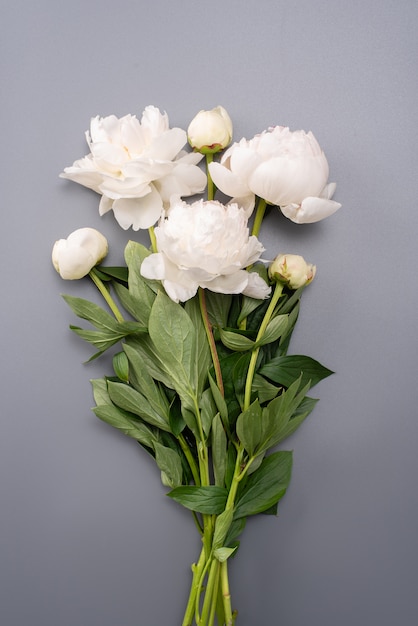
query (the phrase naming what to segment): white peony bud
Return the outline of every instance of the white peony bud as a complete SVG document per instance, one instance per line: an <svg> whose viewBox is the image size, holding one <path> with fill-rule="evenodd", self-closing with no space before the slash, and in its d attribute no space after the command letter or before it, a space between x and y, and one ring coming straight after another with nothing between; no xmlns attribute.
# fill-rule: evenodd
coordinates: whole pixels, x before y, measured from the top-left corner
<svg viewBox="0 0 418 626"><path fill-rule="evenodd" d="M68 280L72 280L79 279L87 275L93 267L99 263L106 257L108 250L108 243L106 238L98 231L92 228L81 228L73 232L65 239L60 239L54 244L52 252L52 262L55 268L62 278Z"/></svg>
<svg viewBox="0 0 418 626"><path fill-rule="evenodd" d="M270 266L269 269L269 275L271 279L277 282L281 282L287 284L292 289L296 289L308 285L314 278L316 271L316 266L307 263L302 256L291 254L282 254L277 256Z"/></svg>
<svg viewBox="0 0 418 626"><path fill-rule="evenodd" d="M189 144L197 151L203 154L214 154L224 149L231 142L233 130L232 122L226 110L222 106L218 106L209 111L201 110L195 117L190 124L187 132Z"/></svg>

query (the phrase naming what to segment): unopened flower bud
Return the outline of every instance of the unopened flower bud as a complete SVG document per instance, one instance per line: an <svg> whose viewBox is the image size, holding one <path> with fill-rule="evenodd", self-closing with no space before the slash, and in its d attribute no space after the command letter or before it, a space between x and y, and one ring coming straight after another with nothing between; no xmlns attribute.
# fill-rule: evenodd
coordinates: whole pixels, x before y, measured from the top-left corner
<svg viewBox="0 0 418 626"><path fill-rule="evenodd" d="M209 111L201 110L195 117L190 124L187 132L189 144L197 151L203 154L214 154L224 149L231 142L233 130L232 122L226 110L222 106L218 106Z"/></svg>
<svg viewBox="0 0 418 626"><path fill-rule="evenodd" d="M286 284L292 289L296 289L308 285L314 278L316 271L316 266L307 263L302 256L291 254L282 254L277 256L270 266L269 269L269 275L272 280Z"/></svg>
<svg viewBox="0 0 418 626"><path fill-rule="evenodd" d="M92 268L103 260L107 254L108 250L108 243L106 238L98 231L92 228L81 228L71 233L67 239L60 239L54 244L52 252L52 262L55 268L62 278L68 280L80 279L88 274Z"/></svg>

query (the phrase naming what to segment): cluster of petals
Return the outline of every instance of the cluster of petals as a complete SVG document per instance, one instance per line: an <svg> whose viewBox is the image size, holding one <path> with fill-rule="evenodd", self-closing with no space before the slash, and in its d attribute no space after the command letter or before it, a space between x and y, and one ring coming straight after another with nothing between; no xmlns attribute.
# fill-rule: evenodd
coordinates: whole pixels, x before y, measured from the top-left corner
<svg viewBox="0 0 418 626"><path fill-rule="evenodd" d="M248 221L245 211L236 204L224 205L216 201L205 201L201 200L188 204L179 199L175 198L166 214L155 229L155 233L158 252L150 255L141 264L141 274L147 278L161 280L169 297L176 302L184 302L195 295L199 287L218 293L233 294L242 293L254 298L265 299L270 293L270 288L257 272L249 272L245 268L257 261L264 250L263 246L255 236L249 236Z"/></svg>
<svg viewBox="0 0 418 626"><path fill-rule="evenodd" d="M88 155L74 162L72 166L64 169L61 177L77 182L102 195L99 208L101 216L112 209L119 224L124 230L132 226L133 230L150 228L159 220L172 195L187 196L202 192L206 185L206 176L197 165L202 157L199 153L187 153L182 150L187 142L187 133L179 128L170 128L167 114L162 114L155 106L147 106L144 111L140 122L136 116L128 115L121 118L112 115L102 118L97 116L91 120L90 132L86 131L86 138L90 151Z"/></svg>
<svg viewBox="0 0 418 626"><path fill-rule="evenodd" d="M243 139L239 142L232 145L224 154L220 162L210 164L210 173L214 183L223 193L229 196L251 215L254 208L256 195L271 204L279 206L282 213L292 221L298 223L307 223L319 221L333 214L341 205L331 199L336 187L335 183L327 183L329 172L328 162L324 154L312 132L305 133L303 130L291 131L286 127L277 126L255 136L252 140Z"/></svg>

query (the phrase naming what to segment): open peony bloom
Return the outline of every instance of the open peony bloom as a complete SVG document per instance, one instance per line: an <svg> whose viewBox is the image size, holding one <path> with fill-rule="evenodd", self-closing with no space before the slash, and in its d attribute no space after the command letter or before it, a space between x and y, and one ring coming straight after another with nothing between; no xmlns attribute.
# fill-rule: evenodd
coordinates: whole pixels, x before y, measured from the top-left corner
<svg viewBox="0 0 418 626"><path fill-rule="evenodd" d="M298 223L307 223L319 221L335 212L341 205L331 199L336 187L335 183L327 184L329 169L327 160L312 132L306 133L301 130L291 132L288 128L277 126L256 136L250 140L243 139L238 143L233 144L224 154L220 163L211 163L210 173L215 184L222 192L232 197L232 201L242 205L250 216L254 207L256 195L272 204L279 206L283 214L292 221Z"/></svg>
<svg viewBox="0 0 418 626"><path fill-rule="evenodd" d="M230 142L232 138L233 128L232 122L226 110L222 106L218 106L213 109L208 111L202 110L197 114L190 124L187 131L189 143L195 150L204 154L214 154L224 149Z"/></svg>
<svg viewBox="0 0 418 626"><path fill-rule="evenodd" d="M155 230L158 252L146 257L141 266L141 274L147 278L161 280L167 293L172 300L184 302L195 295L199 287L206 288L214 292L230 294L241 293L260 300L269 296L270 288L256 272L248 272L245 268L258 260L264 248L255 236L249 236L246 213L235 204L225 206L215 201L197 201L189 205L179 199L174 199L166 217L161 219L159 226Z"/></svg>
<svg viewBox="0 0 418 626"><path fill-rule="evenodd" d="M291 254L279 254L269 267L269 275L272 280L289 285L290 288L295 290L310 283L313 279L316 273L316 266L307 263L302 256Z"/></svg>
<svg viewBox="0 0 418 626"><path fill-rule="evenodd" d="M79 279L87 275L93 267L99 263L106 257L108 250L108 243L106 238L98 231L92 228L82 228L73 232L65 239L60 239L54 244L52 252L52 261L55 268L62 278L68 280L72 280Z"/></svg>
<svg viewBox="0 0 418 626"><path fill-rule="evenodd" d="M86 137L90 150L89 154L64 170L61 177L77 182L102 195L99 210L101 215L112 209L116 219L122 228L127 229L132 226L134 230L149 228L157 222L172 195L187 196L202 192L206 184L206 176L197 165L202 157L197 153L186 153L181 150L187 142L186 132L178 127L170 129L168 117L153 106L148 106L144 111L140 122L135 116L129 115L119 118L113 115L104 118L96 117L91 120L90 133L86 131Z"/></svg>

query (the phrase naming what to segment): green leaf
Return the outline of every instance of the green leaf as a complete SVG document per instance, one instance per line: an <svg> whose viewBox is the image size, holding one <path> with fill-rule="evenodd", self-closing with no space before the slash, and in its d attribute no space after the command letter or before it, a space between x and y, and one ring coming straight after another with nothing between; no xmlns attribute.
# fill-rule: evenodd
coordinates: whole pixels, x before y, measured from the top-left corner
<svg viewBox="0 0 418 626"><path fill-rule="evenodd" d="M247 318L250 314L263 304L264 300L260 300L252 298L247 296L243 296L242 301L242 306L240 314L237 321L237 325L239 326L243 320Z"/></svg>
<svg viewBox="0 0 418 626"><path fill-rule="evenodd" d="M252 386L252 390L256 395L259 399L261 405L262 404L276 397L280 391L281 391L282 387L277 387L258 374L255 374Z"/></svg>
<svg viewBox="0 0 418 626"><path fill-rule="evenodd" d="M263 434L261 419L262 415L262 411L257 398L250 406L247 410L240 414L237 420L236 427L236 431L239 439L248 453L250 457L254 456L256 450L264 433Z"/></svg>
<svg viewBox="0 0 418 626"><path fill-rule="evenodd" d="M309 357L301 355L293 355L289 356L284 356L276 357L261 367L259 373L275 382L288 387L302 375L302 384L310 383L311 388L320 381L333 373L333 372L320 364L320 363Z"/></svg>
<svg viewBox="0 0 418 626"><path fill-rule="evenodd" d="M105 378L101 378L99 379L91 379L90 381L92 386L94 399L97 405L102 405L104 404L113 405L108 392L107 386L107 382Z"/></svg>
<svg viewBox="0 0 418 626"><path fill-rule="evenodd" d="M292 453L287 451L280 451L272 454L265 458L261 464L258 470L249 476L245 489L238 499L235 511L235 519L257 514L267 510L280 500L286 492L291 477L292 459Z"/></svg>
<svg viewBox="0 0 418 626"><path fill-rule="evenodd" d="M92 409L95 414L98 418L119 430L124 434L136 440L145 446L152 449L155 443L156 438L150 428L134 417L116 406L106 404L97 406Z"/></svg>
<svg viewBox="0 0 418 626"><path fill-rule="evenodd" d="M140 336L131 336L126 339L124 346L130 345L137 353L140 360L143 364L144 369L148 371L149 375L154 379L161 382L170 389L174 388L172 380L165 366L164 357L159 355L151 339L147 333Z"/></svg>
<svg viewBox="0 0 418 626"><path fill-rule="evenodd" d="M222 342L225 346L231 350L238 352L252 350L255 346L255 342L250 339L242 334L236 332L220 329L220 337Z"/></svg>
<svg viewBox="0 0 418 626"><path fill-rule="evenodd" d="M155 441L154 446L156 463L160 469L165 475L168 480L169 486L173 488L180 486L182 483L183 474L181 458L179 456L176 451Z"/></svg>
<svg viewBox="0 0 418 626"><path fill-rule="evenodd" d="M171 378L173 386L179 394L186 407L193 409L193 400L196 396L196 390L197 386L195 365L196 353L196 334L192 321L180 304L175 303L161 291L157 296L152 308L149 320L149 333L159 358L164 362L165 368Z"/></svg>
<svg viewBox="0 0 418 626"><path fill-rule="evenodd" d="M221 328L225 327L227 325L228 317L232 301L232 295L228 294L221 294L205 290L206 305L210 322L213 326Z"/></svg>
<svg viewBox="0 0 418 626"><path fill-rule="evenodd" d="M199 487L195 486L185 486L177 487L167 494L171 498L185 507L193 511L198 512L203 514L216 515L220 514L224 510L228 494L227 490L218 486L210 486Z"/></svg>
<svg viewBox="0 0 418 626"><path fill-rule="evenodd" d="M217 408L213 398L211 390L208 387L201 395L199 406L200 410L201 420L203 431L207 438L208 434L209 435L214 417L217 413Z"/></svg>
<svg viewBox="0 0 418 626"><path fill-rule="evenodd" d="M214 556L220 563L224 562L236 551L237 547L229 548L225 547L221 547L214 550Z"/></svg>
<svg viewBox="0 0 418 626"><path fill-rule="evenodd" d="M160 385L156 383L150 374L140 354L129 344L125 343L123 347L129 364L129 381L133 387L143 395L157 414L163 418L165 422L169 423L170 417L170 407L166 396Z"/></svg>
<svg viewBox="0 0 418 626"><path fill-rule="evenodd" d="M224 544L225 539L233 520L234 513L233 508L228 508L216 518L214 533L213 538L213 548L216 549L222 547Z"/></svg>
<svg viewBox="0 0 418 626"><path fill-rule="evenodd" d="M135 308L135 318L147 325L149 316L155 297L155 292L158 287L157 281L150 281L141 276L140 269L142 262L145 257L149 256L150 252L142 245L136 242L129 241L125 249L125 260L129 270L128 281L129 293L136 303Z"/></svg>
<svg viewBox="0 0 418 626"><path fill-rule="evenodd" d="M227 462L227 439L219 413L214 418L212 424L212 453L215 484L222 487L224 485Z"/></svg>
<svg viewBox="0 0 418 626"><path fill-rule="evenodd" d="M227 406L225 400L212 376L209 373L209 380L210 386L214 400L221 417L223 423L228 425L228 411Z"/></svg>
<svg viewBox="0 0 418 626"><path fill-rule="evenodd" d="M108 390L110 398L115 405L142 418L144 421L165 431L170 432L170 424L156 411L155 411L145 396L130 386L123 383L108 381Z"/></svg>
<svg viewBox="0 0 418 626"><path fill-rule="evenodd" d="M198 396L207 384L208 372L211 365L211 354L205 327L203 321L198 297L196 296L185 303L185 310L191 321L194 327L195 333L195 373L194 377L197 382L197 394Z"/></svg>
<svg viewBox="0 0 418 626"><path fill-rule="evenodd" d="M275 341L286 331L288 323L288 315L279 315L270 320L270 321L263 336L260 340L256 342L256 347L264 345L271 343Z"/></svg>
<svg viewBox="0 0 418 626"><path fill-rule="evenodd" d="M306 410L295 415L304 399L310 384L300 388L300 380L296 380L287 390L283 392L268 404L262 411L262 415L260 421L261 434L259 443L256 449L257 454L263 452L279 443L295 430L307 416L312 408ZM289 423L292 419L292 416L295 420L293 423L293 428L289 429Z"/></svg>
<svg viewBox="0 0 418 626"><path fill-rule="evenodd" d="M84 299L68 295L63 295L63 298L77 316L90 322L92 325L101 330L107 330L112 332L116 332L118 323L113 316L106 312L106 311L96 304Z"/></svg>
<svg viewBox="0 0 418 626"><path fill-rule="evenodd" d="M128 283L128 268L125 266L104 266L100 265L95 267L95 271L99 271L102 274L111 278L114 278L123 282Z"/></svg>

